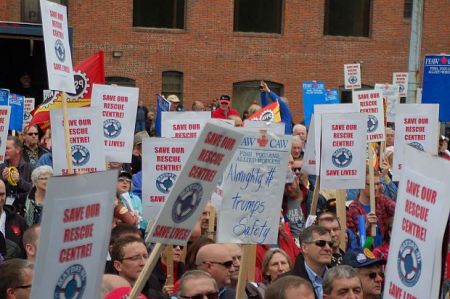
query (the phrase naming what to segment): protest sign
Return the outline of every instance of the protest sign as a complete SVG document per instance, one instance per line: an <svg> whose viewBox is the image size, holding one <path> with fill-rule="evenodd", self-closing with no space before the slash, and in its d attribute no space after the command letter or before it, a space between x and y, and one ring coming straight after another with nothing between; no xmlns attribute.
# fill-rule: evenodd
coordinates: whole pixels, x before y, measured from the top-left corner
<svg viewBox="0 0 450 299"><path fill-rule="evenodd" d="M92 107L88 108L68 108L69 138L71 146L72 161L75 172L93 172L105 170L105 153L103 149L103 143L100 107ZM63 118L61 109L52 109L50 113L52 138L53 160L53 166L55 174L62 175L69 174L66 156L64 139Z"/></svg>
<svg viewBox="0 0 450 299"><path fill-rule="evenodd" d="M0 106L8 105L10 91L7 89L0 89Z"/></svg>
<svg viewBox="0 0 450 299"><path fill-rule="evenodd" d="M315 120L314 129L314 135L315 133L314 140L316 168L316 174L319 174L320 164L321 142L322 126L322 120L321 118L323 114L330 113L353 113L359 112L358 106L354 104L329 104L325 105L316 105L314 109L315 113L314 122ZM312 133L310 130L308 135Z"/></svg>
<svg viewBox="0 0 450 299"><path fill-rule="evenodd" d="M395 122L396 105L400 103L399 94L399 86L394 84L380 84L376 83L374 88L375 90L379 90L381 93L386 104L386 122Z"/></svg>
<svg viewBox="0 0 450 299"><path fill-rule="evenodd" d="M311 116L314 112L314 105L319 104L326 104L327 96L327 91L325 87L325 82L309 81L305 81L302 83L303 97L303 105L304 121L306 126L310 125L310 120Z"/></svg>
<svg viewBox="0 0 450 299"><path fill-rule="evenodd" d="M138 104L139 88L106 85L94 84L92 92L92 98L91 107L100 107L102 115L103 137L106 161L130 163L133 147L133 141L137 108Z"/></svg>
<svg viewBox="0 0 450 299"><path fill-rule="evenodd" d="M404 162L398 192L394 221L392 227L392 238L390 242L388 262L385 271L385 285L383 298L438 298L441 278L441 269L442 241L447 222L450 209L450 203L448 196L450 189L448 182L450 175L450 164L447 160L421 152L411 147L407 147L403 152Z"/></svg>
<svg viewBox="0 0 450 299"><path fill-rule="evenodd" d="M326 96L326 103L329 104L336 104L340 103L339 89L327 89Z"/></svg>
<svg viewBox="0 0 450 299"><path fill-rule="evenodd" d="M34 110L35 106L35 99L33 98L25 98L24 107L23 122L23 126L24 128L28 126L32 118L31 112Z"/></svg>
<svg viewBox="0 0 450 299"><path fill-rule="evenodd" d="M392 81L394 85L398 85L399 87L399 97L407 97L408 89L408 72L394 72L393 75L393 81Z"/></svg>
<svg viewBox="0 0 450 299"><path fill-rule="evenodd" d="M6 146L6 142L8 134L9 123L10 119L10 112L11 108L8 106L0 106L0 163L4 162Z"/></svg>
<svg viewBox="0 0 450 299"><path fill-rule="evenodd" d="M359 189L364 188L365 182L366 140L367 116L361 113L337 113L333 114L322 114L322 148L320 174L321 178L321 189Z"/></svg>
<svg viewBox="0 0 450 299"><path fill-rule="evenodd" d="M309 133L307 137L307 141L305 147L303 160L302 173L304 173L312 175L317 175L316 168L316 163L315 140L315 125L314 114L312 114L311 117L311 122L309 128Z"/></svg>
<svg viewBox="0 0 450 299"><path fill-rule="evenodd" d="M116 194L117 170L98 173L61 177L51 177L48 182L41 226L41 232L33 278L31 294L31 298L100 298L100 286L104 270L112 223L113 200Z"/></svg>
<svg viewBox="0 0 450 299"><path fill-rule="evenodd" d="M193 144L192 140L184 138L173 139L165 138L147 138L143 140L142 150L143 148L142 181L146 182L143 186L142 194L143 214L146 219L154 219L162 208L174 185L192 150Z"/></svg>
<svg viewBox="0 0 450 299"><path fill-rule="evenodd" d="M344 68L345 89L356 89L361 88L361 71L360 64L346 64L345 63Z"/></svg>
<svg viewBox="0 0 450 299"><path fill-rule="evenodd" d="M450 94L450 55L425 55L422 91L422 103L435 103L440 104L439 121L444 122L450 121L450 100L449 102Z"/></svg>
<svg viewBox="0 0 450 299"><path fill-rule="evenodd" d="M245 120L244 123L244 128L250 130L256 129L257 130L267 130L275 134L284 134L285 130L285 124L281 122L275 123L276 122L271 122L256 120Z"/></svg>
<svg viewBox="0 0 450 299"><path fill-rule="evenodd" d="M65 6L52 2L44 0L40 0L40 7L41 11L45 50L49 89L67 92L71 93L75 93L75 88L74 75L72 63L71 48L69 42L67 10Z"/></svg>
<svg viewBox="0 0 450 299"><path fill-rule="evenodd" d="M161 137L174 138L198 138L207 120L211 119L211 113L206 111L205 112L193 111L187 112L162 112L162 128Z"/></svg>
<svg viewBox="0 0 450 299"><path fill-rule="evenodd" d="M21 132L23 128L23 124L24 108L25 97L21 95L10 93L8 103L11 108L10 120L9 125L9 130L15 130Z"/></svg>
<svg viewBox="0 0 450 299"><path fill-rule="evenodd" d="M243 139L225 172L223 174L224 191L218 219L218 243L269 244L276 244L277 240L281 206L281 199L283 195L291 146L291 135L277 135L262 131L260 132L246 132Z"/></svg>
<svg viewBox="0 0 450 299"><path fill-rule="evenodd" d="M211 197L211 195L217 184L217 183L237 148L241 142L243 135L230 126L207 122L204 126L186 163L169 196L159 215L155 224L149 234L149 239L156 243L185 245L190 236L192 229L203 210L206 203Z"/></svg>
<svg viewBox="0 0 450 299"><path fill-rule="evenodd" d="M398 182L402 169L404 158L403 152L405 147L408 145L415 147L417 149L436 155L437 151L439 134L439 124L438 120L439 108L439 104L401 104L397 106L397 111L395 125L395 138L394 136L395 151L393 163L393 179Z"/></svg>
<svg viewBox="0 0 450 299"><path fill-rule="evenodd" d="M381 92L377 90L365 90L363 91L353 91L352 96L353 102L359 106L359 112L364 114L367 118L367 142L379 142L385 140L385 135L383 99Z"/></svg>

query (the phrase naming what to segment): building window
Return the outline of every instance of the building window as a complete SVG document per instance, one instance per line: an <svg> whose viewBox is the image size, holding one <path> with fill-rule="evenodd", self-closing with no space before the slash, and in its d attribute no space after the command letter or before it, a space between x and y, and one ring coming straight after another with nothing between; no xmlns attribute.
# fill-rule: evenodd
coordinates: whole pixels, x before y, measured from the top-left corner
<svg viewBox="0 0 450 299"><path fill-rule="evenodd" d="M183 97L183 74L182 72L174 71L164 71L162 74L162 94L166 97L172 94L177 95L180 100L182 101Z"/></svg>
<svg viewBox="0 0 450 299"><path fill-rule="evenodd" d="M348 103L352 103L352 90L345 89L345 87L346 86L342 85L340 87L339 85L340 98L340 102L344 104ZM366 90L371 90L375 87L374 86L363 84L362 85L361 89L356 89L357 91Z"/></svg>
<svg viewBox="0 0 450 299"><path fill-rule="evenodd" d="M324 35L341 36L357 36L368 37L369 34L371 0L354 0L350 1L346 0L326 0L325 5L325 14Z"/></svg>
<svg viewBox="0 0 450 299"><path fill-rule="evenodd" d="M117 76L108 76L110 77L105 77L105 80L106 84L112 85L113 84L121 86L131 87L135 87L136 85L136 84L135 80L130 78Z"/></svg>
<svg viewBox="0 0 450 299"><path fill-rule="evenodd" d="M247 32L281 33L282 8L283 4L283 0L234 0L234 31Z"/></svg>
<svg viewBox="0 0 450 299"><path fill-rule="evenodd" d="M244 111L248 109L251 105L255 103L261 105L259 88L260 84L260 80L256 80L252 81L245 81L237 82L233 83L232 105L234 109L238 110L242 115ZM268 85L269 89L282 97L283 89L283 85L275 82L265 81Z"/></svg>
<svg viewBox="0 0 450 299"><path fill-rule="evenodd" d="M40 3L39 0L22 0L21 3L21 22L34 23L41 23ZM67 0L50 0L48 1L53 2L67 6Z"/></svg>
<svg viewBox="0 0 450 299"><path fill-rule="evenodd" d="M167 28L172 29L184 29L185 9L185 0L133 0L133 27L140 27Z"/></svg>
<svg viewBox="0 0 450 299"><path fill-rule="evenodd" d="M414 0L405 0L404 3L404 18L409 19L412 17L413 1Z"/></svg>

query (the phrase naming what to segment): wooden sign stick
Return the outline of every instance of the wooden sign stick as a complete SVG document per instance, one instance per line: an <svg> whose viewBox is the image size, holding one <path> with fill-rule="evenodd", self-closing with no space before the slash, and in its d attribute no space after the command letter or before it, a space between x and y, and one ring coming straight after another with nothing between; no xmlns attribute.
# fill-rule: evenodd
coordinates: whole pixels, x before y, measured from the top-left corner
<svg viewBox="0 0 450 299"><path fill-rule="evenodd" d="M339 190L336 190L336 210L337 216L339 220L341 230L340 239L340 246L341 250L346 251L346 207L345 203L346 199L346 191L341 189L337 189Z"/></svg>
<svg viewBox="0 0 450 299"><path fill-rule="evenodd" d="M166 260L167 276L165 285L173 285L174 283L174 275L173 256L173 246L171 245L167 245L165 250Z"/></svg>
<svg viewBox="0 0 450 299"><path fill-rule="evenodd" d="M314 187L313 196L311 205L310 210L310 215L316 215L319 195L320 189L320 175L317 175Z"/></svg>
<svg viewBox="0 0 450 299"><path fill-rule="evenodd" d="M251 246L253 245L246 244L244 245L243 246L243 253L241 261L241 266L239 272L239 276L237 285L236 290L236 299L244 299L245 289L246 284L247 280L248 267L246 267L247 264L250 256Z"/></svg>
<svg viewBox="0 0 450 299"><path fill-rule="evenodd" d="M368 150L369 160L369 172L370 202L370 209L371 213L376 213L375 188L374 190L374 169L373 164L374 160L373 157L374 153L373 148L373 144L369 142L368 146L369 152ZM376 232L376 224L375 224L371 226L371 236L375 238Z"/></svg>
<svg viewBox="0 0 450 299"><path fill-rule="evenodd" d="M67 94L64 92L62 92L62 104L63 120L64 134L66 153L66 157L68 170L68 174L74 174L73 164L72 159L72 153L70 140L69 129L68 115L67 102Z"/></svg>
<svg viewBox="0 0 450 299"><path fill-rule="evenodd" d="M210 211L209 221L208 226L208 231L207 235L209 239L215 240L215 228L216 212L215 208L211 206Z"/></svg>

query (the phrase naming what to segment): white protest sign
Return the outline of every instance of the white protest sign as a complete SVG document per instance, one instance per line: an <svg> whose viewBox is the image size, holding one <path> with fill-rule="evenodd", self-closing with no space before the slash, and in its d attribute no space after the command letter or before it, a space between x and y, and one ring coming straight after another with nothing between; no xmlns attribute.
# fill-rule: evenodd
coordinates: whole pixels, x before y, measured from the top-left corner
<svg viewBox="0 0 450 299"><path fill-rule="evenodd" d="M353 104L332 104L314 105L315 116L314 121L315 121L314 126L315 155L316 169L316 174L320 174L320 162L322 125L322 115L329 113L355 113L359 112L358 106L352 103ZM309 134L313 133L310 129Z"/></svg>
<svg viewBox="0 0 450 299"><path fill-rule="evenodd" d="M68 30L67 8L65 6L52 2L44 0L40 0L40 4L44 39L49 89L53 90L64 91L70 93L75 93L75 87L71 53Z"/></svg>
<svg viewBox="0 0 450 299"><path fill-rule="evenodd" d="M381 84L377 83L374 88L382 93L385 102L386 108L386 116L387 122L395 122L396 105L400 103L399 92L399 86L395 84Z"/></svg>
<svg viewBox="0 0 450 299"><path fill-rule="evenodd" d="M71 146L73 166L75 173L80 172L93 172L105 170L105 155L103 143L100 107L91 107L89 108L68 108L69 138ZM53 159L53 166L55 174L60 175L64 175L68 174L64 137L63 118L62 109L51 109L50 112L52 139Z"/></svg>
<svg viewBox="0 0 450 299"><path fill-rule="evenodd" d="M99 298L100 286L104 269L111 230L113 211L113 199L116 195L117 171L109 171L98 173L60 177L51 177L48 183L41 227L41 232L33 278L31 294L31 298L39 299L44 298Z"/></svg>
<svg viewBox="0 0 450 299"><path fill-rule="evenodd" d="M186 163L157 219L155 224L149 234L150 239L155 243L184 245L190 237L193 228L217 184L221 176L242 140L243 134L231 127L207 122L204 126Z"/></svg>
<svg viewBox="0 0 450 299"><path fill-rule="evenodd" d="M247 129L254 128L259 130L260 129L267 130L275 134L281 134L281 135L285 133L285 124L282 122L277 123L257 120L245 120L244 123L244 128Z"/></svg>
<svg viewBox="0 0 450 299"><path fill-rule="evenodd" d="M345 89L356 89L361 88L361 71L360 64L345 64L344 67L344 71Z"/></svg>
<svg viewBox="0 0 450 299"><path fill-rule="evenodd" d="M223 175L223 197L219 213L217 238L219 243L269 244L277 244L281 205L285 184L291 145L291 136L271 134L264 131L260 132L246 132L244 137L229 165Z"/></svg>
<svg viewBox="0 0 450 299"><path fill-rule="evenodd" d="M399 86L399 97L407 97L408 89L408 72L394 72L393 75L393 84L395 84Z"/></svg>
<svg viewBox="0 0 450 299"><path fill-rule="evenodd" d="M448 182L450 175L450 164L447 160L418 151L410 146L404 149L404 163L399 186L392 232L393 237L390 242L388 262L385 271L385 276L384 298L438 298L441 272L441 254L443 237L447 222L450 209L450 203L448 196L450 189Z"/></svg>
<svg viewBox="0 0 450 299"><path fill-rule="evenodd" d="M317 175L316 168L316 162L315 139L315 121L314 114L312 114L311 117L308 135L307 136L307 140L305 148L303 160L302 173L304 173L312 175Z"/></svg>
<svg viewBox="0 0 450 299"><path fill-rule="evenodd" d="M139 89L132 87L124 87L107 85L93 84L91 107L100 107L102 115L103 136L106 161L117 162L130 163L132 154L135 124L139 95Z"/></svg>
<svg viewBox="0 0 450 299"><path fill-rule="evenodd" d="M364 114L367 118L367 142L380 142L385 140L384 111L383 102L383 98L381 92L377 90L366 90L362 91L353 91L352 96L353 102L359 106L359 112Z"/></svg>
<svg viewBox="0 0 450 299"><path fill-rule="evenodd" d="M31 121L32 117L31 112L34 110L35 106L35 99L33 98L25 98L24 105L23 125L24 128L28 126Z"/></svg>
<svg viewBox="0 0 450 299"><path fill-rule="evenodd" d="M320 173L321 179L321 189L360 189L365 187L365 183L366 141L367 115L360 113L337 113L333 114L322 114L322 144L321 167Z"/></svg>
<svg viewBox="0 0 450 299"><path fill-rule="evenodd" d="M207 120L211 119L211 113L207 111L189 111L187 112L162 112L162 119L161 123L162 127L161 137L176 138L197 138L204 126Z"/></svg>
<svg viewBox="0 0 450 299"><path fill-rule="evenodd" d="M6 144L6 140L7 140L10 117L11 106L0 106L0 163L3 163L5 158Z"/></svg>
<svg viewBox="0 0 450 299"><path fill-rule="evenodd" d="M154 220L163 206L184 166L185 165L194 145L192 140L184 138L171 139L169 138L144 138L142 147L143 151L142 175L143 187L142 194L143 214L145 218Z"/></svg>
<svg viewBox="0 0 450 299"><path fill-rule="evenodd" d="M436 155L437 151L439 134L439 123L438 119L439 113L439 104L401 104L397 106L397 111L395 125L395 138L394 136L395 151L393 163L393 179L397 182L400 178L401 172L404 161L403 151L406 146L410 145L420 150Z"/></svg>

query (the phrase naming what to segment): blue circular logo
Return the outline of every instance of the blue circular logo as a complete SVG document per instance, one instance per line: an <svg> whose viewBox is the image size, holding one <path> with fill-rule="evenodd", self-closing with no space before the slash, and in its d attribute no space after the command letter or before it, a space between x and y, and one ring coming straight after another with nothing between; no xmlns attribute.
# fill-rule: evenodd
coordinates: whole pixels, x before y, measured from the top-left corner
<svg viewBox="0 0 450 299"><path fill-rule="evenodd" d="M408 287L412 287L416 284L419 279L421 274L421 270L422 262L421 254L417 245L413 240L409 239L405 239L400 246L398 254L397 265L398 273L402 283Z"/></svg>
<svg viewBox="0 0 450 299"><path fill-rule="evenodd" d="M424 148L422 144L418 142L415 141L408 144L409 145L417 149L417 150L424 151Z"/></svg>
<svg viewBox="0 0 450 299"><path fill-rule="evenodd" d="M87 274L83 266L79 264L75 264L66 269L62 274L58 280L54 293L54 299L82 299L83 295L86 285L86 278Z"/></svg>
<svg viewBox="0 0 450 299"><path fill-rule="evenodd" d="M66 52L63 43L60 39L57 39L55 43L54 48L56 56L57 57L59 61L64 62L66 57Z"/></svg>
<svg viewBox="0 0 450 299"><path fill-rule="evenodd" d="M71 147L72 153L72 159L74 166L82 166L86 164L90 159L90 153L88 149L82 145L74 145Z"/></svg>
<svg viewBox="0 0 450 299"><path fill-rule="evenodd" d="M336 167L340 168L344 168L348 166L349 166L352 161L352 154L350 150L346 148L339 148L333 153L332 158L332 162Z"/></svg>
<svg viewBox="0 0 450 299"><path fill-rule="evenodd" d="M378 123L379 123L377 118L373 115L368 115L368 119L367 123L368 131L366 132L370 133L374 132L378 127Z"/></svg>
<svg viewBox="0 0 450 299"><path fill-rule="evenodd" d="M351 84L353 84L357 83L358 79L357 76L353 76L355 75L351 76L348 78L348 82Z"/></svg>
<svg viewBox="0 0 450 299"><path fill-rule="evenodd" d="M399 87L399 92L401 93L405 91L405 86L402 84L400 84Z"/></svg>
<svg viewBox="0 0 450 299"><path fill-rule="evenodd" d="M168 194L170 191L172 186L173 186L177 176L173 173L163 173L157 177L156 182L156 186L159 191L165 194Z"/></svg>
<svg viewBox="0 0 450 299"><path fill-rule="evenodd" d="M184 188L177 198L173 206L172 211L172 219L175 223L179 223L183 222L191 216L195 212L199 205L201 201L203 193L203 187L198 183L193 183Z"/></svg>
<svg viewBox="0 0 450 299"><path fill-rule="evenodd" d="M103 126L104 137L109 138L114 138L121 134L122 127L120 122L114 119L108 119L104 121Z"/></svg>

